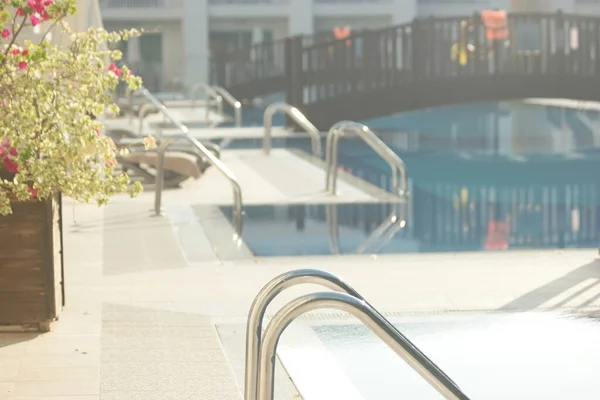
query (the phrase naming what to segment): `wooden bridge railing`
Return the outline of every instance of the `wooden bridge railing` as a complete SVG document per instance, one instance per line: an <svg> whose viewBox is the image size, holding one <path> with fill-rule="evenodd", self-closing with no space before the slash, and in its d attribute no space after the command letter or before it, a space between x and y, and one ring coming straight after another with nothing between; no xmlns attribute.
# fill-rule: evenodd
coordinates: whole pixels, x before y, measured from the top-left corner
<svg viewBox="0 0 600 400"><path fill-rule="evenodd" d="M288 102L300 106L345 94L393 87L412 82L480 76L509 75L529 76L550 75L561 76L570 75L600 77L600 17L559 13L544 14L506 14L504 28L490 28L481 14L446 18L419 18L408 24L376 30L358 32L345 39L333 40L328 36L312 36L294 37L255 46L229 54L213 62L215 77L219 83L235 92L237 87L245 87L244 94L259 96L271 91L285 91ZM269 80L273 82L268 88L262 85Z"/></svg>

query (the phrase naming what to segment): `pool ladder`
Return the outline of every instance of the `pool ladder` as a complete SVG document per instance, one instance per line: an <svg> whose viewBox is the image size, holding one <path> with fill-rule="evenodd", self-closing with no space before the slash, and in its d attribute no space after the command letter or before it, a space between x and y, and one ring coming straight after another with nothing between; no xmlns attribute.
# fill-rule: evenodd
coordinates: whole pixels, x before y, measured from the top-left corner
<svg viewBox="0 0 600 400"><path fill-rule="evenodd" d="M143 86L139 92L150 102L150 106L158 110L166 118L179 129L181 133L177 135L168 136L161 141L158 149L158 159L156 169L156 181L154 211L156 216L161 215L162 194L164 182L164 168L165 154L169 147L176 142L187 142L198 151L204 155L211 165L215 167L230 183L232 187L234 203L233 223L235 231L233 237L234 242L240 243L243 226L243 199L240 183L231 171L218 157L219 147L214 145L206 145L202 143L188 134L189 130L185 125L170 113L166 106L162 103Z"/></svg>
<svg viewBox="0 0 600 400"><path fill-rule="evenodd" d="M454 382L372 306L355 290L335 275L323 271L311 269L304 269L287 272L278 276L265 285L258 294L251 305L247 322L244 400L274 400L274 376L276 361L276 353L279 340L283 332L290 323L307 312L327 308L331 308L350 313L358 319L382 340L447 400L470 400ZM267 307L277 295L286 289L303 283L318 284L336 292L320 292L302 296L290 302L275 314L263 333L263 321Z"/></svg>

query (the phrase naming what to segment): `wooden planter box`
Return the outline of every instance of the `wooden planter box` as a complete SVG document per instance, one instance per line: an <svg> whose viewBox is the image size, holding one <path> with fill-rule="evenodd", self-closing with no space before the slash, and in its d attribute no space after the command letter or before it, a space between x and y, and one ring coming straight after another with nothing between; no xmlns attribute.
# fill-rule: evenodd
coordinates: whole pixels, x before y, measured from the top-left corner
<svg viewBox="0 0 600 400"><path fill-rule="evenodd" d="M56 319L64 303L62 244L61 201L60 194L54 198L44 201L33 200L22 202L13 201L13 214L8 216L0 216L0 330L28 330L49 331L50 323Z"/></svg>

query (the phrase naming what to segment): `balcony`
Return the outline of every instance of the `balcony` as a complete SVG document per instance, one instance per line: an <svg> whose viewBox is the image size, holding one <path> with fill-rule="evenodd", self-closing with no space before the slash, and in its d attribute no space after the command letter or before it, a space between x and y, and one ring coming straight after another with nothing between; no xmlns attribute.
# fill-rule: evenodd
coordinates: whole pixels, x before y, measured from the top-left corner
<svg viewBox="0 0 600 400"><path fill-rule="evenodd" d="M145 20L166 20L181 19L184 14L184 4L185 0L100 0L99 2L103 19L108 20L138 21Z"/></svg>
<svg viewBox="0 0 600 400"><path fill-rule="evenodd" d="M287 17L289 13L290 0L208 0L209 10L209 15L212 17L254 18L271 17Z"/></svg>
<svg viewBox="0 0 600 400"><path fill-rule="evenodd" d="M345 17L368 16L388 16L393 12L394 2L393 0L313 0L314 4L314 15L320 17Z"/></svg>

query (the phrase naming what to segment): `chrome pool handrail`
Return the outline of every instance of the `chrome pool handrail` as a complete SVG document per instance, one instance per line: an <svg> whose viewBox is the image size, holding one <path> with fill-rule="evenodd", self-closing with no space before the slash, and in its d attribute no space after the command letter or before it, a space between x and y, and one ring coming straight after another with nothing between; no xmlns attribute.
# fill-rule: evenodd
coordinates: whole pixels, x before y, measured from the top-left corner
<svg viewBox="0 0 600 400"><path fill-rule="evenodd" d="M242 127L242 104L228 91L224 88L219 86L213 86L214 91L218 93L221 97L223 99L234 109L235 123L236 127Z"/></svg>
<svg viewBox="0 0 600 400"><path fill-rule="evenodd" d="M138 113L139 121L139 125L138 129L140 137L143 133L143 120L147 115L149 110L156 109L183 133L188 134L188 128L178 119L171 114L171 113L163 103L147 89L144 87L142 87L137 91L141 94L151 103L147 104L144 104L140 109Z"/></svg>
<svg viewBox="0 0 600 400"><path fill-rule="evenodd" d="M191 101L191 109L195 108L197 97L199 92L202 91L204 92L206 97L205 112L205 122L209 122L210 118L210 100L213 99L217 102L217 112L219 115L223 115L223 97L212 87L204 83L197 83L192 86L190 93Z"/></svg>
<svg viewBox="0 0 600 400"><path fill-rule="evenodd" d="M263 151L265 154L269 154L271 147L271 135L273 118L276 112L281 111L294 120L310 136L313 155L317 157L321 157L321 136L320 132L306 117L306 116L295 107L286 103L281 102L271 104L265 109L263 119L264 128Z"/></svg>
<svg viewBox="0 0 600 400"><path fill-rule="evenodd" d="M149 115L151 111L156 110L157 108L154 104L150 103L147 103L142 105L139 109L138 114L138 122L139 120L138 129L138 135L141 136L144 134L143 123L144 119ZM158 129L159 133L161 132L161 129Z"/></svg>
<svg viewBox="0 0 600 400"><path fill-rule="evenodd" d="M259 373L258 400L274 400L274 378L277 348L280 337L289 324L302 315L311 311L322 309L335 309L352 314L374 333L437 391L447 400L470 400L465 393L444 373L375 309L362 299L343 293L323 292L302 296L290 302L277 312L265 330L259 361Z"/></svg>
<svg viewBox="0 0 600 400"><path fill-rule="evenodd" d="M356 290L335 275L324 271L312 269L302 269L291 271L281 274L266 284L256 296L250 308L247 322L244 400L257 400L258 393L257 389L261 378L259 367L263 348L263 320L268 306L278 294L288 288L305 283L312 284L318 284L332 290L345 293L352 297L368 303ZM449 377L415 346L415 351L435 369L439 375L444 376L448 381L452 382ZM401 335L398 330L373 308L375 312L388 326L387 330L394 331Z"/></svg>
<svg viewBox="0 0 600 400"><path fill-rule="evenodd" d="M206 157L210 163L224 176L228 179L232 186L233 191L234 205L233 222L235 231L234 240L238 240L241 236L243 227L243 200L241 188L237 179L231 171L225 166L223 162L214 155L198 140L184 133L182 134L170 136L163 140L158 149L157 175L156 179L155 200L155 214L160 216L161 212L162 193L164 182L164 163L165 153L169 146L176 141L188 141Z"/></svg>
<svg viewBox="0 0 600 400"><path fill-rule="evenodd" d="M309 269L301 269L284 273L271 280L262 288L256 296L250 308L247 323L246 339L244 400L257 400L258 377L258 366L262 343L263 321L267 308L277 295L288 288L302 284L317 284L335 291L342 291L352 295L358 298L363 298L353 288L334 275L324 271Z"/></svg>
<svg viewBox="0 0 600 400"><path fill-rule="evenodd" d="M406 223L406 219L408 211L408 184L406 166L400 157L376 135L373 131L363 124L351 121L342 121L333 125L330 129L327 135L325 160L326 168L326 175L325 190L335 196L337 189L338 167L338 151L339 137L349 134L354 134L358 136L382 158L387 162L392 171L392 178L393 194L400 197L402 214L399 222L403 227Z"/></svg>

